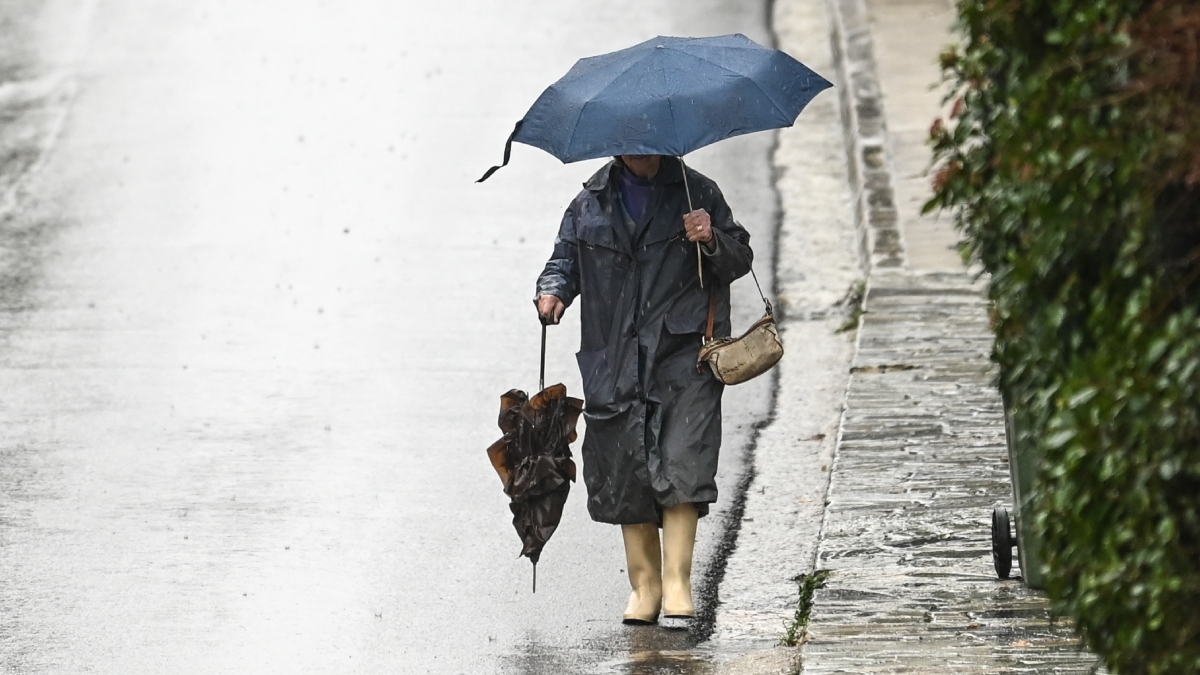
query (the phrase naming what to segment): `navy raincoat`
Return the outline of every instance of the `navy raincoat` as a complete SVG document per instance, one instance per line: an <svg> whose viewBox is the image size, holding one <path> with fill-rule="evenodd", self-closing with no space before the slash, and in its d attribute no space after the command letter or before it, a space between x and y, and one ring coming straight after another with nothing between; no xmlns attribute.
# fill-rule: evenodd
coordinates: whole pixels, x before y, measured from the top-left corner
<svg viewBox="0 0 1200 675"><path fill-rule="evenodd" d="M584 388L586 430L582 448L583 470L590 515L595 521L618 524L661 522L661 510L682 503L694 503L703 516L717 496L715 477L721 440L721 384L707 368L698 371L697 360L707 322L710 289L717 294L714 337L730 335L729 283L749 272L752 259L748 232L733 220L731 211L714 181L665 156L657 175L647 223L630 234L618 184L622 163L616 158L590 178L565 212L551 257L537 282L537 295L555 295L568 305L580 297L581 343L577 357ZM695 209L703 208L710 214L716 247L703 254L705 288L699 284L696 244L686 239L683 219L689 208L682 175L685 170Z"/></svg>

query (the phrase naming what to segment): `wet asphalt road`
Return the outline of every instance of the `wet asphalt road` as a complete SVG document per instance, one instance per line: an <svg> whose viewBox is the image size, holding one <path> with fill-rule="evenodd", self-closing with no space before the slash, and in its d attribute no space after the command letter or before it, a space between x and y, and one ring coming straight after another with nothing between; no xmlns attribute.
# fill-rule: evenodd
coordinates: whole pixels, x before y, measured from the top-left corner
<svg viewBox="0 0 1200 675"><path fill-rule="evenodd" d="M536 596L485 448L494 440L499 393L536 386L539 329L529 300L563 208L598 163L564 166L536 149L517 145L512 164L481 186L471 182L501 156L503 140L539 91L582 56L617 49L653 36L739 32L767 41L765 2L650 0L394 3L82 0L12 0L0 8L0 113L0 357L0 673L446 673L705 672L703 647L693 651L694 632L623 628L618 621L628 591L618 529L589 521L579 485L559 531L543 555ZM755 240L760 278L768 285L777 200L771 188L769 133L698 151L689 163L717 179ZM696 572L710 570L754 423L766 418L770 384L767 378L727 393L721 502L702 526ZM551 331L547 378L578 392L576 316ZM735 287L744 326L757 312L748 280Z"/></svg>

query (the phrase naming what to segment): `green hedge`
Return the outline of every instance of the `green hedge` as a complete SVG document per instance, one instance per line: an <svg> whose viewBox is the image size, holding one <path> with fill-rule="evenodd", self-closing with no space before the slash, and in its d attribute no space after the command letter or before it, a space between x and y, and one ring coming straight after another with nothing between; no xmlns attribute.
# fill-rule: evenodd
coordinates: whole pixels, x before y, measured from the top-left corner
<svg viewBox="0 0 1200 675"><path fill-rule="evenodd" d="M964 237L964 256L979 261L988 272L1001 385L1007 401L1023 410L1028 442L1037 443L1045 458L1034 506L1035 527L1043 535L1050 594L1062 611L1073 616L1086 642L1117 674L1200 674L1200 185L1200 101L1194 42L1200 39L1200 2L1113 0L958 0L961 41L942 56L943 71L954 87L950 120L934 122L935 196L927 208L950 208Z"/></svg>

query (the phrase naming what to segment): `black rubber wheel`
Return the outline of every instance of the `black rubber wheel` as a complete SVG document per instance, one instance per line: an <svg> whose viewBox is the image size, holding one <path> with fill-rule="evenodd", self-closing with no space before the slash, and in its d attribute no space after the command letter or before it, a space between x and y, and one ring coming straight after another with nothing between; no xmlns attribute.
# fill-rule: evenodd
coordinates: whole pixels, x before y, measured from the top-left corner
<svg viewBox="0 0 1200 675"><path fill-rule="evenodd" d="M998 507L993 511L991 532L992 540L992 552L995 569L999 579L1008 579L1012 568L1012 552L1015 544L1012 535L1008 510L1002 507Z"/></svg>

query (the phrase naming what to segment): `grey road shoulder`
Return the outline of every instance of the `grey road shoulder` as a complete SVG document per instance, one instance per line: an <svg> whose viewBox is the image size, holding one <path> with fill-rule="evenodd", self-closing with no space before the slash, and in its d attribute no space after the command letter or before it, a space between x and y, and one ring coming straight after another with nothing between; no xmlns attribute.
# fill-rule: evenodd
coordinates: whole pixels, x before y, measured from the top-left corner
<svg viewBox="0 0 1200 675"><path fill-rule="evenodd" d="M840 331L850 311L844 297L863 277L837 96L827 91L810 104L794 127L779 132L774 161L782 214L778 235L775 285L780 326L787 354L775 372L775 404L770 421L759 431L753 457L755 476L748 489L734 553L728 557L711 644L719 654L717 673L795 673L797 650L776 645L794 618L798 594L796 577L811 571L854 343L853 332ZM774 3L773 21L779 46L822 74L833 78L833 56L828 41L812 40L811 36L827 34L828 16L820 3Z"/></svg>

